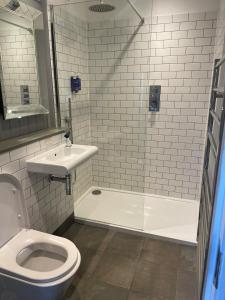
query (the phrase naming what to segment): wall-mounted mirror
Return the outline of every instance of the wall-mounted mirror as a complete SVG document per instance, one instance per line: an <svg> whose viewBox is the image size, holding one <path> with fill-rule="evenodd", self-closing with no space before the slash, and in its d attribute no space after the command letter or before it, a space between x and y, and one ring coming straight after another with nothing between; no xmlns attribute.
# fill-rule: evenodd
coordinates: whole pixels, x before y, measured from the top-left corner
<svg viewBox="0 0 225 300"><path fill-rule="evenodd" d="M49 114L45 77L41 75L44 71L43 60L41 64L41 57L44 55L43 50L43 38L44 34L43 15L41 11L27 4L29 1L9 0L2 0L0 4L0 93L2 112L5 119L11 119L40 114Z"/></svg>

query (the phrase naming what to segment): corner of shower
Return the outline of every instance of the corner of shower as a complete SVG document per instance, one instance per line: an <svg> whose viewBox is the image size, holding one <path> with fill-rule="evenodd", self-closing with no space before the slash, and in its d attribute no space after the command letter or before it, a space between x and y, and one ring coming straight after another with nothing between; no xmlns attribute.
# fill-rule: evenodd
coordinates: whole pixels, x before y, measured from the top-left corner
<svg viewBox="0 0 225 300"><path fill-rule="evenodd" d="M75 4L68 4L61 8L60 18L65 14L69 20L59 20L57 26L61 27L59 39L63 39L66 43L72 43L73 47L65 48L59 47L58 52L60 67L61 89L65 90L66 76L72 72L79 74L86 89L85 95L73 95L76 119L74 130L75 136L79 131L81 137L89 135L93 145L97 146L100 151L89 162L89 166L81 168L78 173L78 181L75 187L76 198L74 208L75 219L80 222L89 222L105 226L114 226L124 229L152 235L156 237L169 238L195 244L193 236L189 236L189 232L195 230L193 224L185 217L190 214L196 217L194 203L173 198L178 194L170 194L170 175L167 171L170 163L167 158L167 152L173 151L164 137L168 131L165 125L167 121L166 110L166 87L157 76L158 72L153 62L156 57L156 50L152 45L152 24L158 19L152 15L153 7L152 1L145 2L146 7L134 6L134 2L126 0L120 1L111 1L85 1ZM83 29L84 20L79 21L81 17L86 18L85 33ZM66 54L70 56L72 64L68 65ZM79 15L70 16L72 11Z"/></svg>
<svg viewBox="0 0 225 300"><path fill-rule="evenodd" d="M93 184L82 196L75 205L75 216L77 220L93 222L100 224L108 224L126 229L132 229L140 232L144 231L145 180L146 168L146 123L148 112L149 88L149 71L151 34L150 29L152 10L152 3L148 2L149 14L144 18L140 9L134 5L132 1L120 1L120 9L116 11L118 2L114 1L93 1L92 6L86 5L86 9L94 13L98 12L98 22L90 22L88 28L89 60L89 88L91 113L90 117L92 142L99 148L99 152L92 160L92 170ZM113 14L113 10L116 14L112 20L104 19L108 12Z"/></svg>

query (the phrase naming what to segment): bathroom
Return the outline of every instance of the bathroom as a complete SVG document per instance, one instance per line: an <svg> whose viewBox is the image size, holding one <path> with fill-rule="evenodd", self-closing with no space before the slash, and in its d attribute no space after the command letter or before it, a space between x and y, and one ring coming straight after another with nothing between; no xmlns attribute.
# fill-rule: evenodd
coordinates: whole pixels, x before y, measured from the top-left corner
<svg viewBox="0 0 225 300"><path fill-rule="evenodd" d="M215 216L219 221L218 208L222 197L217 196L222 178L221 171L223 159L224 88L225 22L225 4L223 0L178 0L43 0L2 0L0 4L0 189L2 196L0 207L3 214L0 233L0 299L53 299L97 299L101 300L120 299L158 299L162 300L225 299L221 296L208 296L206 290L210 285L209 266L213 256L213 245L211 241ZM16 256L14 264L3 260L9 251ZM18 192L17 202L7 190L11 189ZM24 239L23 248L19 243ZM49 262L49 270L44 267Z"/></svg>

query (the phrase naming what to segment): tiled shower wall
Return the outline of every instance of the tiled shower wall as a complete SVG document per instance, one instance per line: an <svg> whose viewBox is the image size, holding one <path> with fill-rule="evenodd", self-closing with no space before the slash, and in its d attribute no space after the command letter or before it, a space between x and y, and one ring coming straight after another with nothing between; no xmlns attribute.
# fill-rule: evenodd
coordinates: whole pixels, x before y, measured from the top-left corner
<svg viewBox="0 0 225 300"><path fill-rule="evenodd" d="M214 45L216 13L205 13L174 15L154 17L152 26L149 19L139 30L132 21L114 22L105 22L89 24L88 36L89 46L89 59L92 143L97 145L100 149L99 153L93 160L93 177L94 185L177 197L189 199L199 199L199 194L208 104ZM150 84L157 84L162 85L161 108L159 113L148 113L148 93Z"/></svg>
<svg viewBox="0 0 225 300"><path fill-rule="evenodd" d="M145 182L145 148L146 124L146 113L145 109L147 97L147 84L149 69L149 64L150 50L149 46L150 38L150 25L146 24L140 27L134 26L137 22L128 21L124 21L93 23L89 24L89 62L90 84L91 118L91 127L92 143L99 147L99 152L93 159L93 177L94 185L119 189L144 192Z"/></svg>
<svg viewBox="0 0 225 300"><path fill-rule="evenodd" d="M69 80L70 76L79 74L82 79L82 92L72 96L73 116L73 125L75 142L82 143L92 143L99 147L98 155L81 167L77 173L77 182L75 188L75 198L77 198L93 184L98 186L165 195L189 199L199 199L199 191L205 134L206 123L213 55L216 13L206 13L188 14L154 17L151 25L151 19L147 20L143 26L138 27L137 22L127 21L104 22L87 24L79 20L62 9L56 8L57 53L60 89L60 99L63 113L62 122L68 113L66 98L71 95ZM161 108L159 113L148 113L148 106L149 84L158 84L162 85Z"/></svg>
<svg viewBox="0 0 225 300"><path fill-rule="evenodd" d="M225 53L225 17L224 19L225 11L225 4L223 0L220 0L220 4L218 12L217 24L216 29L217 27L216 33L215 52L215 59L221 58Z"/></svg>
<svg viewBox="0 0 225 300"><path fill-rule="evenodd" d="M186 199L199 199L206 128L209 100L209 94L211 83L215 31L216 25L216 13L208 13L176 15L165 17L158 17L155 21L156 24L152 26L152 40L151 44L152 56L149 63L154 66L149 75L150 84L162 84L162 98L161 113L157 114L156 119L152 115L148 117L147 142L148 150L149 155L146 162L147 168L149 172L147 175L148 185L146 190L150 192L173 196Z"/></svg>
<svg viewBox="0 0 225 300"><path fill-rule="evenodd" d="M88 47L87 24L65 10L60 8L54 8L55 21L56 41L57 61L59 85L59 91L61 110L62 126L66 126L65 117L68 116L68 97L70 97L72 101L72 105L73 133L74 143L85 144L90 144L90 112L89 89L88 57ZM89 160L78 168L76 174L77 179L74 188L74 198L77 199L92 185L92 170L91 161ZM82 80L82 90L77 94L71 94L70 83L70 77L78 75Z"/></svg>
<svg viewBox="0 0 225 300"><path fill-rule="evenodd" d="M99 34L102 44L93 45L89 44L91 100L89 100L88 82L86 33L84 32L84 43L80 36L77 24L78 20L65 14L63 18L69 23L61 23L62 27L58 37L58 53L61 84L60 92L64 115L67 113L65 99L69 94L69 87L68 76L79 73L83 80L84 88L81 94L73 96L73 106L74 132L75 142L97 144L100 148L99 156L93 162L94 173L93 174L94 184L102 186L109 186L132 190L149 191L154 193L174 195L191 199L193 195L189 189L193 189L197 193L199 181L195 174L199 173L201 167L199 163L202 157L203 137L206 121L206 109L208 102L207 90L210 85L212 50L214 31L214 14L208 14L184 15L170 17L162 17L155 19L151 44L149 40L150 28L149 24L142 27L134 39L130 39L130 47L127 48L127 42L135 27L127 23L107 24L108 29L100 28L90 28L89 35ZM65 195L64 185L59 183L49 184L47 176L42 176L35 174L28 174L25 167L25 159L61 144L64 140L63 136L58 135L0 155L0 172L14 174L22 183L31 224L32 228L45 231L52 232L73 212L73 198ZM162 84L162 97L161 112L157 114L151 114L147 112L148 86L151 82ZM92 184L91 167L90 162L79 170L77 182L75 186L76 198ZM218 29L217 42L217 57L222 55L224 34L224 28L222 24ZM176 190L179 186L172 184L173 176L179 181L177 175L188 175L188 180L182 179L181 192ZM185 159L195 157L195 150L201 156L198 160L187 163L181 167L180 163L185 163ZM190 141L188 137L191 129L200 134ZM163 173L171 176L161 183ZM120 63L112 69L114 57ZM126 160L126 150L129 155L127 161L118 161L117 157ZM186 29L182 26L194 26L195 23L196 29ZM170 29L171 35L160 31L164 29ZM103 40L102 35L106 33L111 36ZM93 66L97 60L103 66ZM182 38L177 39L175 34L183 34ZM170 186L174 187L173 191L166 190ZM186 194L187 183L195 187L189 186ZM92 142L89 138L92 129ZM182 155L182 161L179 155L179 148ZM204 115L200 115L203 106ZM92 128L89 125L92 116ZM104 94L102 88L108 89ZM73 46L69 46L72 38ZM180 161L175 161L176 155ZM191 34L199 35L194 38ZM117 33L125 32L121 36ZM78 60L84 56L85 60ZM14 133L17 126L13 126ZM145 147L149 151L145 154ZM170 127L179 125L179 128ZM142 174L146 172L147 178ZM96 86L101 88L96 91ZM188 127L194 125L193 129ZM146 61L151 63L146 65ZM181 174L176 174L180 170ZM149 31L145 32L148 27Z"/></svg>

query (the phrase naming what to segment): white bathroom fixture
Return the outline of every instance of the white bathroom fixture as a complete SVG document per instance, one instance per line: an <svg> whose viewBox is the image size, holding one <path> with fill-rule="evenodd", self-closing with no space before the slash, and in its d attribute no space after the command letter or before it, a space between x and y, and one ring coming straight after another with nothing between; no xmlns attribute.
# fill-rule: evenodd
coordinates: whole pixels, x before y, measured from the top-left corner
<svg viewBox="0 0 225 300"><path fill-rule="evenodd" d="M62 299L64 294L80 264L81 259L79 251L73 243L66 239L37 231L29 229L29 221L24 202L21 184L14 176L6 174L0 174L0 189L1 193L0 202L0 299L9 299L56 300Z"/></svg>
<svg viewBox="0 0 225 300"><path fill-rule="evenodd" d="M33 158L26 161L27 169L30 172L45 174L51 174L57 176L66 176L74 169L82 163L94 155L98 150L98 148L94 146L80 145L73 144L69 147L63 144L49 151L43 153Z"/></svg>

